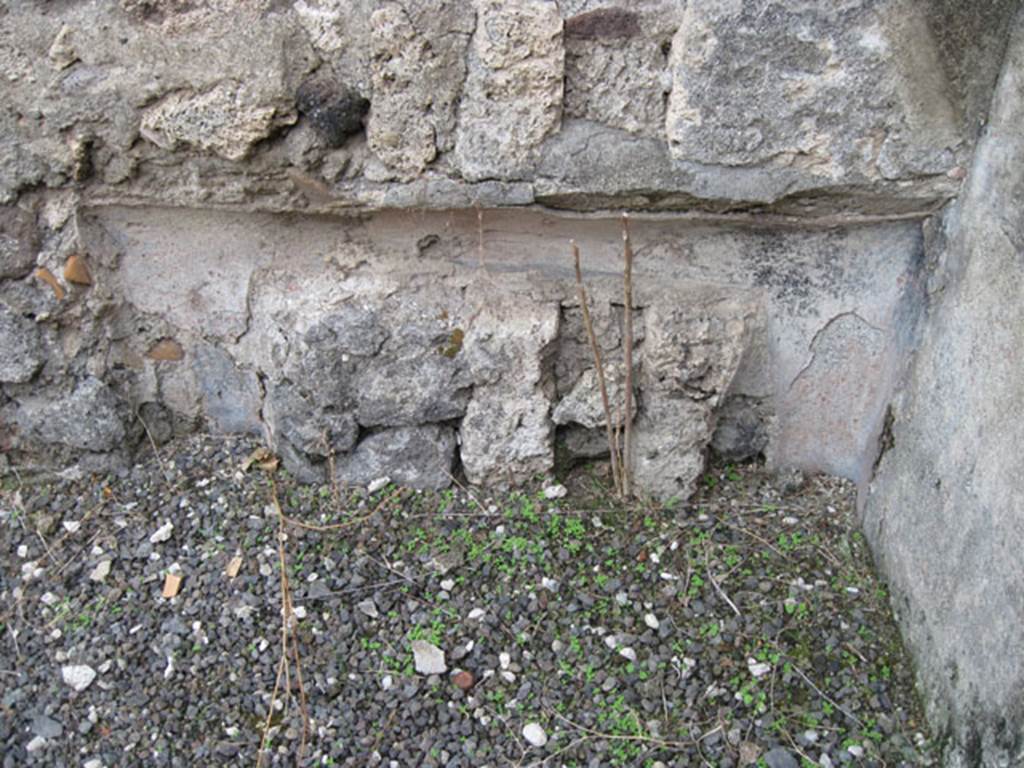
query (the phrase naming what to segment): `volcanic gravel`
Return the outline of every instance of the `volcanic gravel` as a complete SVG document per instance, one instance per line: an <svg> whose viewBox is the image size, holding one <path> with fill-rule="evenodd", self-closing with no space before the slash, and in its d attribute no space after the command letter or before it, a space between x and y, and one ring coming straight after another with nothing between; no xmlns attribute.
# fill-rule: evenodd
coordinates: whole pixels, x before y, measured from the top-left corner
<svg viewBox="0 0 1024 768"><path fill-rule="evenodd" d="M851 486L832 477L778 482L757 465L713 467L697 497L686 503L622 505L606 497L600 466L576 471L563 486L542 483L527 492L500 495L479 489L420 493L377 482L372 491L298 485L269 461L252 461L253 444L237 439L198 437L174 443L122 474L31 483L7 476L0 497L0 748L2 766L256 766L266 736L262 765L429 766L755 766L928 765L935 759L886 598L853 521ZM282 665L282 589L290 599L286 626L297 647ZM182 577L175 597L164 593L168 573Z"/></svg>

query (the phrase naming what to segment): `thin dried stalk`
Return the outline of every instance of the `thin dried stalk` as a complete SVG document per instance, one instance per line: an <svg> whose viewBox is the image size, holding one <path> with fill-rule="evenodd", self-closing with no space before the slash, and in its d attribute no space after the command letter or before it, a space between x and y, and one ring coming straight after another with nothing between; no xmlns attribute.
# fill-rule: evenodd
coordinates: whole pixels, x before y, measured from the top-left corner
<svg viewBox="0 0 1024 768"><path fill-rule="evenodd" d="M625 420L623 456L623 493L628 499L632 494L633 456L632 425L633 377L632 267L633 263L633 253L630 239L628 215L623 214L622 221L624 249L624 360L626 371L624 416Z"/></svg>
<svg viewBox="0 0 1024 768"><path fill-rule="evenodd" d="M597 342L590 313L586 291L582 279L580 260L580 252L576 242L570 241L573 253L577 290L583 318L589 341L594 359L605 418L606 432L609 447L612 473L616 494L622 497L623 491L622 477L623 467L621 457L613 430L612 414L606 385L600 348Z"/></svg>

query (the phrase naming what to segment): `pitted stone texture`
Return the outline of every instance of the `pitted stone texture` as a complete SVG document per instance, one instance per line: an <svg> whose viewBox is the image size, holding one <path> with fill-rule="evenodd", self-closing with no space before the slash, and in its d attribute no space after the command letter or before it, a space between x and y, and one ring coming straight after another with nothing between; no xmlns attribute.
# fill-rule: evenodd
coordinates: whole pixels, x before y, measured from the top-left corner
<svg viewBox="0 0 1024 768"><path fill-rule="evenodd" d="M143 136L164 150L172 151L184 144L217 154L229 160L239 161L249 155L255 145L280 127L294 123L297 115L283 103L268 103L242 83L228 82L219 84L205 93L181 92L170 95L143 113L140 131Z"/></svg>
<svg viewBox="0 0 1024 768"><path fill-rule="evenodd" d="M544 0L525 0L513 4L495 0L475 0L477 23L470 50L467 78L461 104L455 150L455 163L466 180L477 181L489 178L516 178L528 175L538 147L545 138L558 130L561 121L564 85L564 49L562 43L562 22L555 3Z"/></svg>
<svg viewBox="0 0 1024 768"><path fill-rule="evenodd" d="M373 106L368 125L368 145L386 164L405 174L416 176L440 153L451 149L458 102L466 72L466 53L473 28L473 17L470 9L450 0L442 3L432 2L388 3L373 13L370 19L373 85Z"/></svg>
<svg viewBox="0 0 1024 768"><path fill-rule="evenodd" d="M304 393L295 385L284 383L269 387L263 410L263 416L270 434L272 447L283 459L287 468L300 479L309 482L322 482L324 478L324 462L329 457L349 452L355 445L358 437L358 426L352 414L316 404L318 398Z"/></svg>
<svg viewBox="0 0 1024 768"><path fill-rule="evenodd" d="M230 355L221 348L206 343L197 345L193 350L191 359L192 367L202 398L203 412L212 431L219 433L263 433L260 414L262 403L262 390L256 374L250 371L239 369Z"/></svg>
<svg viewBox="0 0 1024 768"><path fill-rule="evenodd" d="M580 376L572 390L558 403L552 415L552 419L556 425L576 424L588 429L606 429L606 416L596 367L590 367ZM603 362L605 389L611 409L624 402L625 384L625 366L620 362ZM636 416L637 407L635 398L631 410L631 418ZM617 412L612 413L613 425L618 417Z"/></svg>
<svg viewBox="0 0 1024 768"><path fill-rule="evenodd" d="M35 265L39 243L33 215L29 212L13 206L2 206L0 210L0 279L19 278L29 273Z"/></svg>
<svg viewBox="0 0 1024 768"><path fill-rule="evenodd" d="M428 425L419 427L400 427L372 433L360 441L351 454L335 459L335 479L342 484L364 486L382 477L388 477L397 484L413 488L438 489L450 485L456 445L455 430L449 426Z"/></svg>
<svg viewBox="0 0 1024 768"><path fill-rule="evenodd" d="M24 383L30 381L45 363L46 357L40 332L35 322L19 315L5 303L0 303L0 383Z"/></svg>
<svg viewBox="0 0 1024 768"><path fill-rule="evenodd" d="M471 482L484 485L519 484L553 467L553 425L550 419L554 359L559 323L558 303L545 303L524 299L490 297L467 332L464 350L476 385L461 426L461 458L466 475Z"/></svg>
<svg viewBox="0 0 1024 768"><path fill-rule="evenodd" d="M688 291L675 301L653 301L644 311L645 340L639 379L643 400L643 408L634 428L634 481L643 493L660 499L685 498L691 495L704 466L704 454L714 432L713 412L727 391L738 368L748 341L749 328L757 307L752 301L717 294L710 286Z"/></svg>
<svg viewBox="0 0 1024 768"><path fill-rule="evenodd" d="M909 3L893 3L877 11L868 0L852 0L843 4L741 3L689 3L672 46L673 85L666 117L667 134L673 158L702 164L745 167L765 165L832 180L888 179L944 174L955 166L962 135L934 40L928 30L924 11Z"/></svg>
<svg viewBox="0 0 1024 768"><path fill-rule="evenodd" d="M81 451L100 453L116 451L123 448L126 434L117 399L111 390L97 378L88 377L65 396L35 395L20 401L15 420L23 441L39 441L52 445L60 445Z"/></svg>
<svg viewBox="0 0 1024 768"><path fill-rule="evenodd" d="M674 8L658 7L653 13L643 14L628 7L606 7L592 10L567 18L564 27L565 49L565 117L589 120L636 134L660 138L664 135L665 105L672 84L667 65L667 54L677 21Z"/></svg>

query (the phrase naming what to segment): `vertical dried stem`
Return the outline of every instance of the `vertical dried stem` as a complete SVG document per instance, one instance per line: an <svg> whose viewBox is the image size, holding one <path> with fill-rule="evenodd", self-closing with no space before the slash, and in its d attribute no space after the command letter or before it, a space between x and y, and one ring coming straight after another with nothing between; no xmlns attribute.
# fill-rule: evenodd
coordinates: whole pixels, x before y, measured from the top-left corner
<svg viewBox="0 0 1024 768"><path fill-rule="evenodd" d="M626 497L632 496L633 455L632 430L633 371L632 268L633 262L633 253L630 240L628 214L623 214L622 221L624 249L624 360L626 371L624 417L625 421L623 455L623 492Z"/></svg>
<svg viewBox="0 0 1024 768"><path fill-rule="evenodd" d="M618 443L613 432L612 416L603 368L603 364L599 346L596 339L591 318L586 291L583 282L580 261L580 251L575 241L571 240L574 262L577 290L585 326L594 359L605 418L606 432L609 448L614 486L617 494L621 496L623 492L622 477L623 466L621 456L618 449Z"/></svg>

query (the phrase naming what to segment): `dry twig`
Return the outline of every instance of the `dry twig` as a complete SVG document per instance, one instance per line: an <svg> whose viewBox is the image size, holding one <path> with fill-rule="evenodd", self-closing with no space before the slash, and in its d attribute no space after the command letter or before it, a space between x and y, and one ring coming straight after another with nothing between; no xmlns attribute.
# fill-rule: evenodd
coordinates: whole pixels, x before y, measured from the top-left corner
<svg viewBox="0 0 1024 768"><path fill-rule="evenodd" d="M573 253L577 291L585 327L592 352L605 416L606 434L609 447L612 472L616 494L621 497L624 493L623 478L624 467L613 428L612 417L601 354L592 323L586 291L582 279L580 260L580 252L576 242L570 241Z"/></svg>
<svg viewBox="0 0 1024 768"><path fill-rule="evenodd" d="M624 256L624 345L625 383L623 469L622 483L624 496L628 498L632 496L633 454L632 417L633 383L633 360L632 275L633 255L630 238L628 215L624 214L622 219Z"/></svg>

